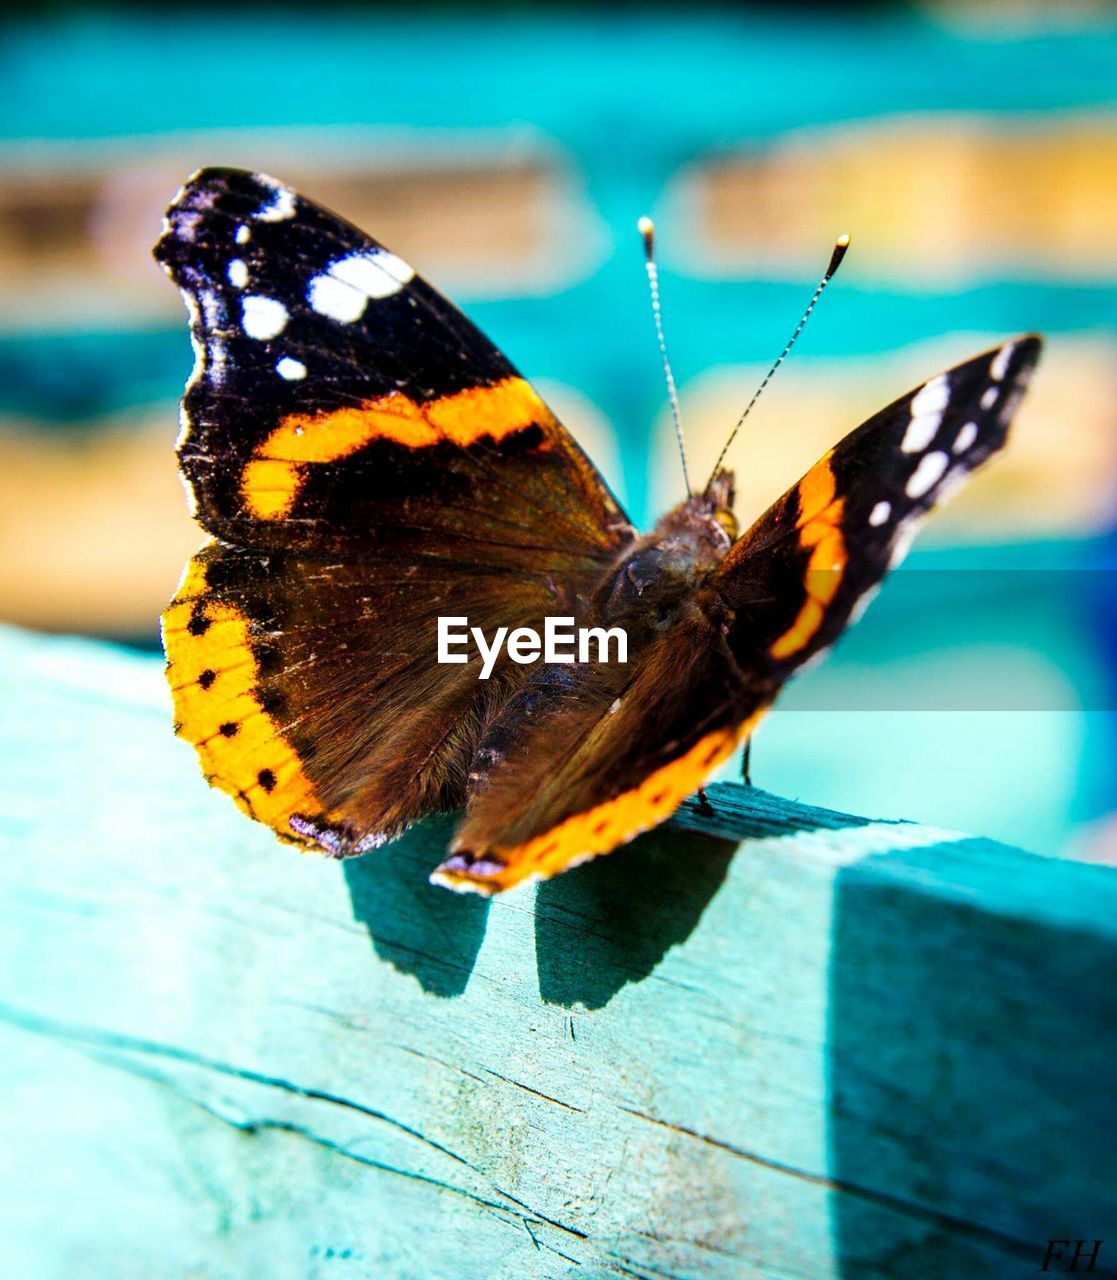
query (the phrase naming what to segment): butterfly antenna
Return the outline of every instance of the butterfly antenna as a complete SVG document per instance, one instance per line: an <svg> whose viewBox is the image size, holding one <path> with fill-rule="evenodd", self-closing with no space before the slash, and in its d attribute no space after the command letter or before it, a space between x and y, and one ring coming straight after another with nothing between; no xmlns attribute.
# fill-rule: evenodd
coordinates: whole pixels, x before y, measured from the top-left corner
<svg viewBox="0 0 1117 1280"><path fill-rule="evenodd" d="M800 320L779 356L768 371L732 430L719 455L706 488L707 492L718 473L731 445L746 419L773 376L790 352L828 284L838 269L850 244L849 234L844 234L836 240L829 263Z"/></svg>
<svg viewBox="0 0 1117 1280"><path fill-rule="evenodd" d="M692 495L686 457L684 438L681 422L677 389L667 351L662 321L657 265L655 260L654 237L654 224L648 216L640 217L637 225L644 244L645 260L654 322L664 370L670 404L688 498Z"/></svg>

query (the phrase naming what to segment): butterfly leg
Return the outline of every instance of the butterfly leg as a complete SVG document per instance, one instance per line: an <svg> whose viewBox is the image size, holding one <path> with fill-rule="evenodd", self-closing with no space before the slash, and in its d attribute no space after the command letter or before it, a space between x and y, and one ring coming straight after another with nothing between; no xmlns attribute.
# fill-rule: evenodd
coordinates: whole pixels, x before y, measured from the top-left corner
<svg viewBox="0 0 1117 1280"><path fill-rule="evenodd" d="M742 756L742 777L743 783L747 786L752 786L750 766L751 760L751 736L745 740Z"/></svg>
<svg viewBox="0 0 1117 1280"><path fill-rule="evenodd" d="M704 815L711 815L714 813L714 808L710 801L704 788L699 788L697 795L698 803Z"/></svg>

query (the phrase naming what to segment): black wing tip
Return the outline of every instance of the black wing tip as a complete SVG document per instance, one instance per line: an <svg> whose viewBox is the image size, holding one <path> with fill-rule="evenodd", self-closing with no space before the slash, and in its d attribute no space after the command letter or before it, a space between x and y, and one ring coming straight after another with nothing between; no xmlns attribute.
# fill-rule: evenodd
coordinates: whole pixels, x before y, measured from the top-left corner
<svg viewBox="0 0 1117 1280"><path fill-rule="evenodd" d="M1016 366L1026 363L1033 364L1038 360L1044 345L1044 338L1040 333L1030 332L1007 339L989 352L991 357L1002 351L1008 349L1012 363Z"/></svg>
<svg viewBox="0 0 1117 1280"><path fill-rule="evenodd" d="M1011 341L1018 359L1029 359L1033 364L1037 361L1043 349L1045 342L1043 335L1037 332L1030 332L1019 336Z"/></svg>
<svg viewBox="0 0 1117 1280"><path fill-rule="evenodd" d="M190 175L176 194L164 215L162 232L153 248L154 257L174 277L176 264L192 256L201 229L216 213L240 222L269 216L266 211L287 202L290 213L283 209L279 216L286 217L293 213L297 197L290 187L266 173L228 166L204 166Z"/></svg>
<svg viewBox="0 0 1117 1280"><path fill-rule="evenodd" d="M963 363L976 365L986 361L991 361L1007 348L1014 363L1021 363L1025 361L1035 362L1041 353L1045 342L1044 336L1037 332L1028 332L1007 338L993 346L981 352Z"/></svg>
<svg viewBox="0 0 1117 1280"><path fill-rule="evenodd" d="M976 377L980 380L991 379L997 382L1005 380L1012 383L1022 380L1026 382L1039 361L1045 342L1044 336L1035 332L1029 332L1009 338L946 370L943 376L951 377L964 376Z"/></svg>

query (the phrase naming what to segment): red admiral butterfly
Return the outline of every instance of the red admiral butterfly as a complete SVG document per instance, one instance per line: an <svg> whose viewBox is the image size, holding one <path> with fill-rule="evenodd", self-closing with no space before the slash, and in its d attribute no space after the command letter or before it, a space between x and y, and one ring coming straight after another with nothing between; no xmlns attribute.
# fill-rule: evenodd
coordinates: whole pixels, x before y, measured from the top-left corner
<svg viewBox="0 0 1117 1280"><path fill-rule="evenodd" d="M837 639L878 584L924 514L1001 446L1041 344L1025 336L962 364L896 401L840 442L740 537L732 514L733 476L723 468L643 536L634 529L594 467L528 383L478 330L402 261L346 222L263 175L212 168L193 176L172 204L156 254L187 299L197 363L184 395L178 457L201 524L213 537L191 561L162 622L178 732L195 745L208 780L286 841L340 858L374 849L432 811L465 809L448 858L433 874L438 883L490 893L603 854L667 818L753 728L791 674ZM480 658L449 666L436 663L437 618L464 615L488 632L560 617L628 632L628 663L520 664L503 655L490 680L478 680Z"/></svg>

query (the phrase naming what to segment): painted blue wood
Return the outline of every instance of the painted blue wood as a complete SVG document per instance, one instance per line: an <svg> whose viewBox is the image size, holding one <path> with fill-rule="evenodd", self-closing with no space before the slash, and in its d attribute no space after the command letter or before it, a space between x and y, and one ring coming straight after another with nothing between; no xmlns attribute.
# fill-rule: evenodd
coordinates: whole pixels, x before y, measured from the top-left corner
<svg viewBox="0 0 1117 1280"><path fill-rule="evenodd" d="M1110 1086L1117 1045L1117 878L1114 873L905 823L875 822L732 786L715 788L712 814L690 803L673 825L600 862L489 904L430 888L424 876L445 848L448 820L430 821L380 853L341 866L285 851L200 782L191 750L172 737L160 663L87 643L0 632L0 1042L0 1273L17 1276L515 1280L687 1277L1004 1277L1038 1272L1049 1237L1105 1239L1097 1275L1117 1259L1117 1097Z"/></svg>

